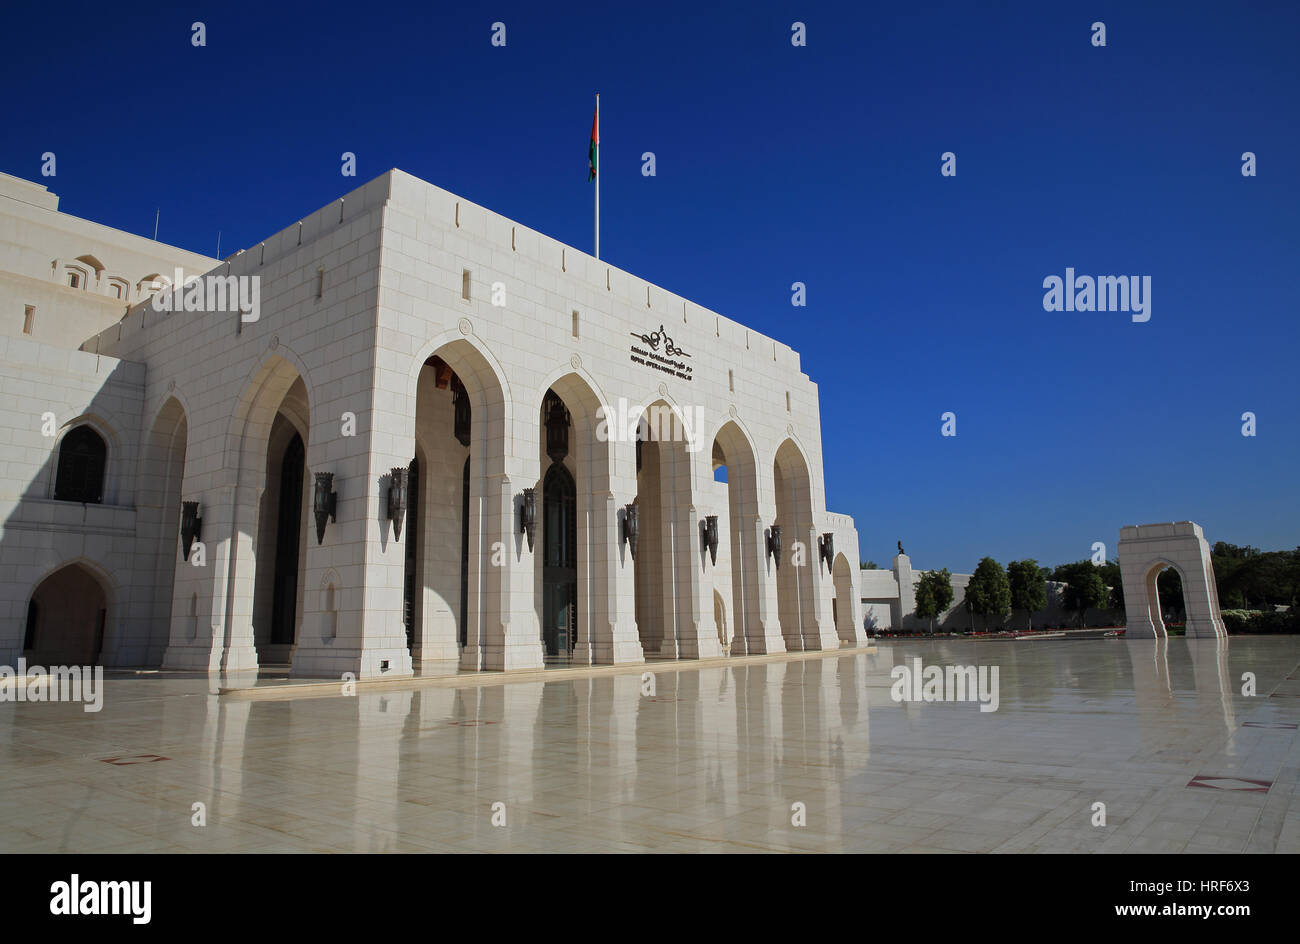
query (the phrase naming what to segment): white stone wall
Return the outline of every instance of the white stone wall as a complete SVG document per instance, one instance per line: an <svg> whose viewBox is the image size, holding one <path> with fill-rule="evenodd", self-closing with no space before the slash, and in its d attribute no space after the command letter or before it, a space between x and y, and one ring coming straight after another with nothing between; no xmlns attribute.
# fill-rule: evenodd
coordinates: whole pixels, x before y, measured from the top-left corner
<svg viewBox="0 0 1300 944"><path fill-rule="evenodd" d="M292 656L295 675L405 675L413 668L401 618L406 540L423 534L419 659L445 658L459 598L439 543L459 543L460 476L466 451L430 454L420 497L423 521L396 539L386 513L389 469L408 464L428 423L445 423L450 407L420 381L426 359L438 353L462 379L472 399L469 643L458 655L466 668L509 669L541 664L536 591L541 554L529 550L520 531L522 489L541 486L541 397L554 386L573 413L580 524L579 551L587 659L605 662L644 658L636 617L637 580L644 583L677 657L720 654L713 593L724 590L730 628L743 625L746 651L831 647L861 638L858 592L848 591L853 619L848 629L834 625L834 570L817 559L817 538L828 531L857 581L857 537L850 519L825 511L818 392L789 347L400 171L392 171L220 264L205 260L215 274L261 278L261 317L245 323L236 312L159 312L143 302L84 343L77 369L114 362L132 381L124 455L183 431L183 471L158 448L146 464L151 493L170 496L152 512L148 547L175 543L171 508L181 499L201 502L205 564L175 563L164 666L235 671L257 665L258 547L266 545L269 437L278 414L304 431L308 485L298 635ZM634 564L620 535L624 508L639 496L633 436L598 436L598 407L632 413L657 402L683 416L698 449L670 440L649 446L662 460L640 484L642 502L662 504L660 524ZM797 576L795 606L765 551L766 530L778 520L778 454L789 507L782 570L788 573L794 541L806 543L807 564ZM691 380L632 361L651 333L670 336ZM311 480L320 472L333 473L337 516L319 542L310 510ZM725 438L737 476L740 518L712 478L711 443ZM140 614L134 653L156 650L157 600L149 600ZM711 565L699 539L701 522L716 513L720 524L719 566ZM19 634L23 577L15 575L5 594L10 614L3 639ZM166 560L155 551L142 596L159 587ZM112 486L130 515L134 470ZM745 567L742 601L725 575ZM34 460L12 470L15 482L35 473ZM90 378L81 399L104 396ZM109 607L120 621L132 619L117 601ZM744 559L734 561L732 534Z"/></svg>

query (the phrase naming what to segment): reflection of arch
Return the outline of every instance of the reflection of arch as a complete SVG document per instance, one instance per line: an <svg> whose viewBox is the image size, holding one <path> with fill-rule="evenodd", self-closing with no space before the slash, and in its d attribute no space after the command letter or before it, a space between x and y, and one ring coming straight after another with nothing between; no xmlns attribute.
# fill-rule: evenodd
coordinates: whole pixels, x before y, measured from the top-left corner
<svg viewBox="0 0 1300 944"><path fill-rule="evenodd" d="M1199 525L1189 521L1122 527L1118 549L1126 612L1127 636L1131 638L1163 638L1167 633L1161 614L1157 582L1159 573L1167 566L1175 568L1181 577L1186 615L1186 636L1191 637L1221 637L1227 635L1221 617L1209 546Z"/></svg>
<svg viewBox="0 0 1300 944"><path fill-rule="evenodd" d="M722 595L715 589L713 593L714 618L718 634L719 643L723 648L724 652L728 651L731 641L728 631L726 608Z"/></svg>
<svg viewBox="0 0 1300 944"><path fill-rule="evenodd" d="M42 666L65 665L86 665L98 662L104 647L108 611L112 598L111 585L97 568L82 559L60 565L37 582L29 599L28 610L31 617L29 662Z"/></svg>
<svg viewBox="0 0 1300 944"><path fill-rule="evenodd" d="M838 637L843 642L851 644L855 640L854 602L857 598L853 586L852 571L846 556L842 552L836 554L832 568L832 573L835 593L833 611L835 626Z"/></svg>
<svg viewBox="0 0 1300 944"><path fill-rule="evenodd" d="M54 493L54 500L90 503L101 503L103 499L107 458L107 445L103 437L87 424L81 424L70 430L63 438L59 446Z"/></svg>

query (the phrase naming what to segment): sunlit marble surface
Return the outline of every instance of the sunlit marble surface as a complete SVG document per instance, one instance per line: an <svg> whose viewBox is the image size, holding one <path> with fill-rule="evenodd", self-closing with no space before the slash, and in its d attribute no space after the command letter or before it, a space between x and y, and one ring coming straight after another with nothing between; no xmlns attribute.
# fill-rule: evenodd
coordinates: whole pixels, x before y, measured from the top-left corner
<svg viewBox="0 0 1300 944"><path fill-rule="evenodd" d="M76 704L0 704L0 849L6 852L579 851L1083 852L1300 852L1300 730L1244 723L1293 724L1300 720L1300 638L1237 637L1227 641L900 642L874 653L655 673L656 695L647 696L639 673L580 678L265 701L214 694L219 680L155 676L108 679L103 711L87 714ZM925 663L1000 666L1000 710L982 714L975 703L894 703L890 667L919 655ZM1188 787L1196 775L1269 781L1268 793ZM119 766L102 761L136 754L168 758ZM1106 803L1107 826L1091 826L1096 802ZM1245 672L1255 673L1257 696L1240 694ZM197 802L206 804L206 826L192 825ZM792 825L796 802L806 808L806 825Z"/></svg>

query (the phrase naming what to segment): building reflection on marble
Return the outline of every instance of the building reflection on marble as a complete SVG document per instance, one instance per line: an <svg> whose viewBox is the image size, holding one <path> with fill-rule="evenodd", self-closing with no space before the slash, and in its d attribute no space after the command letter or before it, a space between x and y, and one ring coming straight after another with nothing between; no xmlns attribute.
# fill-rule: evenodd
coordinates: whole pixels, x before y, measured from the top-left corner
<svg viewBox="0 0 1300 944"><path fill-rule="evenodd" d="M655 672L655 695L645 695L637 672L551 681L546 679L453 687L453 680L417 681L400 690L279 701L209 693L206 679L113 678L97 716L72 705L0 705L0 847L6 851L832 851L1300 851L1300 737L1291 725L1300 717L1299 642L1291 637L1065 642L905 642L877 653ZM929 664L995 664L1001 666L1001 708L983 715L973 703L894 703L890 696L890 667L918 655ZM1187 786L1197 776L1267 782L1267 792ZM1091 806L1107 803L1108 826L1090 826ZM1243 672L1257 675L1257 696L1241 695ZM191 825L195 802L206 803L207 826ZM794 803L806 807L806 826L792 825ZM145 755L167 758L114 764L101 760ZM496 803L504 804L505 826L492 825Z"/></svg>

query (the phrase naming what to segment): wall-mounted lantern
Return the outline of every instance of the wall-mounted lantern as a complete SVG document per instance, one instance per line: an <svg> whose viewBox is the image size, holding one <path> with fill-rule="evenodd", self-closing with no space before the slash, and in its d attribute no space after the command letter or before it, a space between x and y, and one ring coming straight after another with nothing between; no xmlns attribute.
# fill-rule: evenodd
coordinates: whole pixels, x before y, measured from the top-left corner
<svg viewBox="0 0 1300 944"><path fill-rule="evenodd" d="M703 545L709 552L712 565L716 567L716 561L719 538L718 529L718 515L708 515L701 524Z"/></svg>
<svg viewBox="0 0 1300 944"><path fill-rule="evenodd" d="M454 428L455 438L464 446L469 447L471 440L471 422L472 416L470 400L464 387L457 376L453 373L450 384L453 396Z"/></svg>
<svg viewBox="0 0 1300 944"><path fill-rule="evenodd" d="M407 505L408 495L407 469L402 467L393 467L391 471L391 479L388 494L388 517L393 524L395 540L400 540L401 531Z"/></svg>
<svg viewBox="0 0 1300 944"><path fill-rule="evenodd" d="M533 550L537 523L537 504L535 488L525 488L523 491L521 513L521 531L526 533L530 552Z"/></svg>
<svg viewBox="0 0 1300 944"><path fill-rule="evenodd" d="M202 519L199 515L199 501L182 501L181 533L183 544L183 559L188 561L193 542L201 539L201 531Z"/></svg>
<svg viewBox="0 0 1300 944"><path fill-rule="evenodd" d="M767 540L767 555L773 559L776 567L779 570L782 549L781 544L781 526L774 524L769 529Z"/></svg>
<svg viewBox="0 0 1300 944"><path fill-rule="evenodd" d="M337 495L332 486L333 472L315 472L314 477L315 481L313 506L318 540L318 544L322 543L327 521L336 521L336 513Z"/></svg>
<svg viewBox="0 0 1300 944"><path fill-rule="evenodd" d="M834 554L833 537L833 533L824 533L818 540L818 544L820 560L826 564L828 573L831 572Z"/></svg>
<svg viewBox="0 0 1300 944"><path fill-rule="evenodd" d="M628 545L632 561L636 560L639 538L639 524L638 519L639 509L636 504L626 504L625 513L622 525L622 541Z"/></svg>

